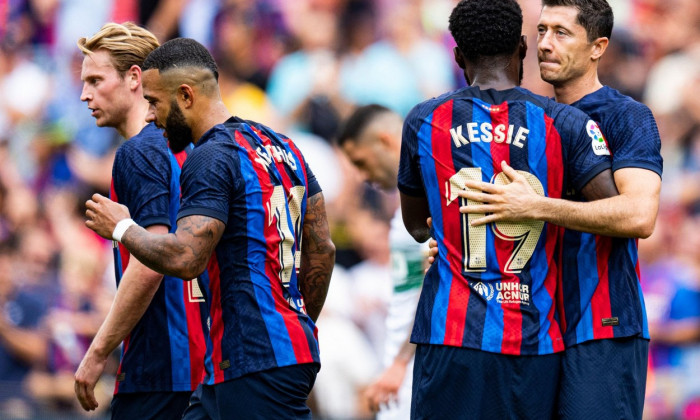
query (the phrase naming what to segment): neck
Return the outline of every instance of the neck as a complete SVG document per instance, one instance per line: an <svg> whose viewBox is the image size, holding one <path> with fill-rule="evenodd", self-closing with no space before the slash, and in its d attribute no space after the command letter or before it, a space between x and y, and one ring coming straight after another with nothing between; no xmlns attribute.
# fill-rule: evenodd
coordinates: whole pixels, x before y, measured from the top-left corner
<svg viewBox="0 0 700 420"><path fill-rule="evenodd" d="M124 121L121 125L115 128L120 135L126 139L130 139L139 133L147 123L145 119L148 112L148 102L143 99L143 96L135 100L134 105L130 108Z"/></svg>
<svg viewBox="0 0 700 420"><path fill-rule="evenodd" d="M501 58L480 58L479 63L467 68L465 75L470 82L470 86L477 86L482 89L489 89L502 90L514 88L519 85L519 74L520 68L517 62L513 59L505 61Z"/></svg>
<svg viewBox="0 0 700 420"><path fill-rule="evenodd" d="M585 96L598 90L603 87L598 78L597 72L593 72L578 78L554 87L555 97L556 101L565 104L571 104L579 100Z"/></svg>
<svg viewBox="0 0 700 420"><path fill-rule="evenodd" d="M232 115L220 99L218 99L210 104L199 112L198 118L196 120L192 125L192 132L195 145L205 133L217 124L221 124L228 120Z"/></svg>

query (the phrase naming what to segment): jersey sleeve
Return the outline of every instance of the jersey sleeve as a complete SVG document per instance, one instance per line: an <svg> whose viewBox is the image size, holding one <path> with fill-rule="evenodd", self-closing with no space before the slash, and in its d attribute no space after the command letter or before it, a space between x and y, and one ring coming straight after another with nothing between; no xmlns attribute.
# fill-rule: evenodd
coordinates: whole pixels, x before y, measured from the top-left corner
<svg viewBox="0 0 700 420"><path fill-rule="evenodd" d="M177 216L178 220L186 216L199 215L215 218L226 224L228 221L230 200L238 179L234 174L235 161L237 157L236 153L226 149L220 144L209 142L194 149L183 166L181 177L181 185L182 195L181 206Z"/></svg>
<svg viewBox="0 0 700 420"><path fill-rule="evenodd" d="M420 118L420 106L416 106L408 115L405 120L403 128L398 175L398 189L403 193L410 196L420 197L425 195L421 174L418 150L420 128L422 124L422 118Z"/></svg>
<svg viewBox="0 0 700 420"><path fill-rule="evenodd" d="M307 178L307 197L311 197L322 191L321 187L316 177L309 167L308 162L304 162Z"/></svg>
<svg viewBox="0 0 700 420"><path fill-rule="evenodd" d="M169 215L171 168L169 157L165 148L160 148L146 141L139 141L132 139L123 144L117 151L113 168L113 180L117 201L127 206L134 221L143 227L155 225L165 225L170 229L171 225Z"/></svg>
<svg viewBox="0 0 700 420"><path fill-rule="evenodd" d="M624 112L620 112L619 116L606 133L613 154L612 167L613 171L624 168L633 167L647 169L657 173L661 178L663 167L663 162L660 151L661 147L661 142L657 125L649 108L642 104L630 101L631 105L625 108Z"/></svg>
<svg viewBox="0 0 700 420"><path fill-rule="evenodd" d="M562 111L563 121L561 125L562 141L565 153L565 166L570 183L576 190L580 190L597 175L607 169L611 169L610 153L607 144L597 123L591 119L583 112L567 106L565 111Z"/></svg>

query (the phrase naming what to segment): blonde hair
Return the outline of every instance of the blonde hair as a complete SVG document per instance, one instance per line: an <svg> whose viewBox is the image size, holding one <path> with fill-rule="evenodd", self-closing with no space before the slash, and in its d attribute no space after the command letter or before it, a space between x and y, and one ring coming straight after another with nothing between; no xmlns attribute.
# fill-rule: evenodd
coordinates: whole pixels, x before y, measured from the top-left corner
<svg viewBox="0 0 700 420"><path fill-rule="evenodd" d="M99 50L105 50L109 52L114 66L118 73L121 75L125 74L133 65L142 66L143 62L150 52L160 46L159 41L151 32L131 22L127 22L122 24L114 23L106 23L96 34L91 37L82 37L76 43L84 55L89 55Z"/></svg>

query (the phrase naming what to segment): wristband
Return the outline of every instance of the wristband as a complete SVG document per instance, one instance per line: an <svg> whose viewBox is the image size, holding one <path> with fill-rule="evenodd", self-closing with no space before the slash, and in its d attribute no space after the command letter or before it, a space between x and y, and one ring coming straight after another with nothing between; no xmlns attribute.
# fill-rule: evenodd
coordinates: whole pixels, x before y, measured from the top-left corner
<svg viewBox="0 0 700 420"><path fill-rule="evenodd" d="M121 242L122 237L128 228L133 225L137 223L130 218L126 218L128 219L123 219L119 221L116 225L114 230L112 234L112 238L117 242Z"/></svg>

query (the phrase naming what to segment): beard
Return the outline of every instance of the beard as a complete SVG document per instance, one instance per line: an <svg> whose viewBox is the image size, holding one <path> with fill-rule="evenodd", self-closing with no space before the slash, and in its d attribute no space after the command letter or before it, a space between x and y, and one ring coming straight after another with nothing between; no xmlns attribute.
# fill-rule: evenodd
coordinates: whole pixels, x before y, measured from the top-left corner
<svg viewBox="0 0 700 420"><path fill-rule="evenodd" d="M193 136L191 127L186 122L184 115L177 102L173 101L171 104L171 109L166 119L165 130L167 134L170 148L174 153L178 153L184 150L189 144L193 142Z"/></svg>

